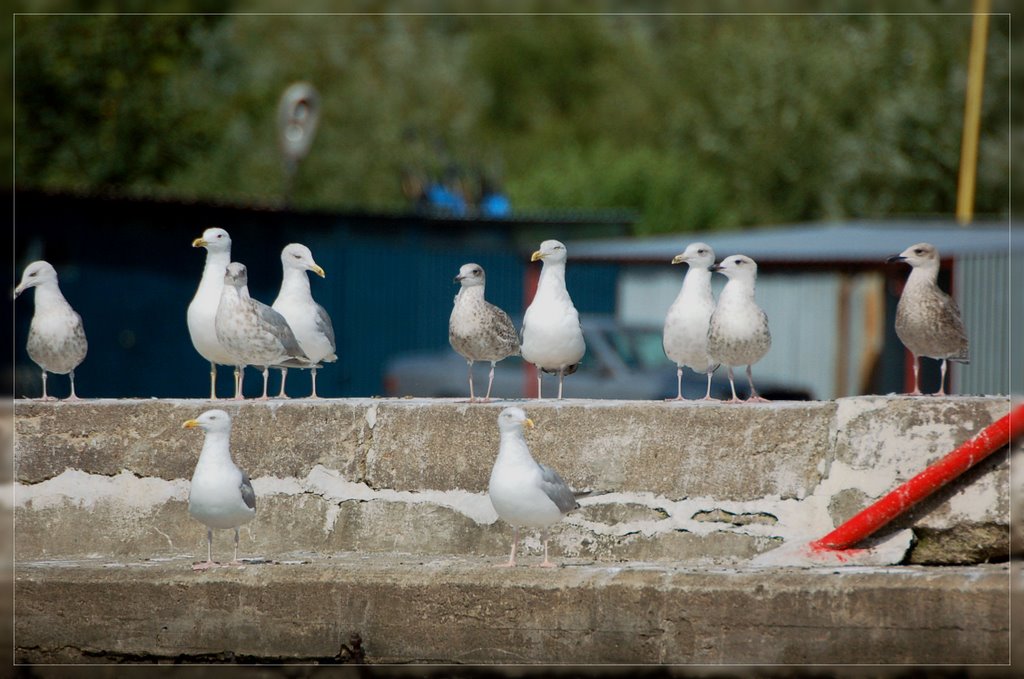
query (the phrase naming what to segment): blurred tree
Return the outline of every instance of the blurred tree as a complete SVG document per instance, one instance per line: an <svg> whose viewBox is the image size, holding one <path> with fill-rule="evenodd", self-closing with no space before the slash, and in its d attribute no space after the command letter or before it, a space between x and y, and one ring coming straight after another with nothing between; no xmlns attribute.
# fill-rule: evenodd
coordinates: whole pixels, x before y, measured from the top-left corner
<svg viewBox="0 0 1024 679"><path fill-rule="evenodd" d="M844 5L802 0L787 7L810 15L764 16L552 15L486 16L507 9L499 0L460 5L437 4L432 10L474 10L474 15L399 15L387 0L360 0L343 16L18 16L15 21L17 181L23 186L165 192L196 197L278 201L284 188L273 128L276 100L290 81L309 80L323 95L322 119L316 141L296 180L294 202L301 207L403 209L402 176L439 177L444 168L500 167L513 209L626 207L639 210L639 232L711 229L802 220L953 212L970 16L933 13L964 10L962 3L909 0L901 15L812 15L818 11L842 12ZM976 213L1009 214L1009 162L1019 167L1021 154L1009 154L1009 16L993 16L990 32ZM704 2L689 11L744 11L746 3ZM635 6L604 0L600 11L638 11ZM673 11L671 3L649 0L643 11ZM594 4L568 4L566 11L594 11ZM864 5L849 0L850 11L865 11Z"/></svg>

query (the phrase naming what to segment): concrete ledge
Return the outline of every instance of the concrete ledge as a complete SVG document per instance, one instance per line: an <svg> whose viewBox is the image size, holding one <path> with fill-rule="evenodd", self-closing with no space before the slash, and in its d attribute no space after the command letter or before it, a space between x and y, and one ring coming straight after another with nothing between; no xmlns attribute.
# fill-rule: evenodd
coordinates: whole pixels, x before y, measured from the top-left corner
<svg viewBox="0 0 1024 679"><path fill-rule="evenodd" d="M589 498L554 531L554 554L571 558L717 563L742 561L789 540L821 535L1009 410L1009 398L948 398L868 397L827 402L732 406L721 404L569 400L520 402L539 425L528 437L535 457L556 467L573 487L611 491ZM497 446L496 415L508 402L477 405L430 399L344 399L319 401L217 402L236 419L231 443L236 460L252 475L259 500L257 519L243 530L243 554L275 555L300 550L325 553L344 551L404 552L431 555L499 555L506 551L510 529L497 521L485 493ZM16 401L14 487L18 560L114 555L136 559L204 552L204 530L186 514L188 483L202 442L199 434L181 429L181 423L212 406L207 400ZM927 563L966 563L1004 559L1008 551L1009 453L995 455L894 526L915 528L926 545L918 560ZM228 547L224 532L215 538L217 549ZM535 536L527 537L528 547L540 546Z"/></svg>
<svg viewBox="0 0 1024 679"><path fill-rule="evenodd" d="M312 661L333 658L358 633L367 662L543 663L954 663L1006 663L1009 658L1009 565L942 568L915 567L793 570L695 569L656 564L607 565L581 562L553 570L523 567L510 570L492 568L498 560L434 559L405 555L339 555L335 558L191 573L186 559L126 564L94 561L19 564L16 581L16 660L35 663L210 659L227 655L254 661Z"/></svg>

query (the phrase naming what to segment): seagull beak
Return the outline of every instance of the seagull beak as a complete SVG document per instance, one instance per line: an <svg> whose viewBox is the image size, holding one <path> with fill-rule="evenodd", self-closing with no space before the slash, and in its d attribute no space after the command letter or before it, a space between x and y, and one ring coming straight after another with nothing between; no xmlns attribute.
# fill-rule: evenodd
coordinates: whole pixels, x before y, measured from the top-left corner
<svg viewBox="0 0 1024 679"><path fill-rule="evenodd" d="M463 280L463 276L461 274L454 277L453 282L458 283L462 281Z"/></svg>
<svg viewBox="0 0 1024 679"><path fill-rule="evenodd" d="M199 426L199 421L195 419L191 419L184 422L182 426L189 429L195 428Z"/></svg>
<svg viewBox="0 0 1024 679"><path fill-rule="evenodd" d="M902 255L895 255L888 257L886 261L889 263L902 262L907 258Z"/></svg>
<svg viewBox="0 0 1024 679"><path fill-rule="evenodd" d="M715 272L722 270L722 266L718 264L714 264L708 267L709 272L710 271Z"/></svg>
<svg viewBox="0 0 1024 679"><path fill-rule="evenodd" d="M524 422L524 423L527 427L532 429L535 425L532 419L527 418Z"/></svg>
<svg viewBox="0 0 1024 679"><path fill-rule="evenodd" d="M324 270L320 266L314 264L310 267L310 271L311 270L322 278L325 278L326 275Z"/></svg>
<svg viewBox="0 0 1024 679"><path fill-rule="evenodd" d="M533 262L543 258L544 254L539 250L532 253L530 261Z"/></svg>
<svg viewBox="0 0 1024 679"><path fill-rule="evenodd" d="M679 254L674 257L671 262L673 265L682 263L687 261L685 254Z"/></svg>
<svg viewBox="0 0 1024 679"><path fill-rule="evenodd" d="M20 283L14 290L13 293L13 298L17 298L23 290L24 289Z"/></svg>
<svg viewBox="0 0 1024 679"><path fill-rule="evenodd" d="M204 247L209 244L201 237L192 240L192 247L196 248L200 247Z"/></svg>

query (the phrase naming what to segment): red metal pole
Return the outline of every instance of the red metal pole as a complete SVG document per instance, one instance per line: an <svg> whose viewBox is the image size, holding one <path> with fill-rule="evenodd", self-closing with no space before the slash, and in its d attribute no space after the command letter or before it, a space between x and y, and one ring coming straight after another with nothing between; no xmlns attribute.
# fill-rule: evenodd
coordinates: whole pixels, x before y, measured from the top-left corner
<svg viewBox="0 0 1024 679"><path fill-rule="evenodd" d="M824 537L811 543L811 548L818 550L838 550L850 548L970 468L1024 433L1024 405L1021 405L1002 418L987 427L974 437L923 471L857 514Z"/></svg>

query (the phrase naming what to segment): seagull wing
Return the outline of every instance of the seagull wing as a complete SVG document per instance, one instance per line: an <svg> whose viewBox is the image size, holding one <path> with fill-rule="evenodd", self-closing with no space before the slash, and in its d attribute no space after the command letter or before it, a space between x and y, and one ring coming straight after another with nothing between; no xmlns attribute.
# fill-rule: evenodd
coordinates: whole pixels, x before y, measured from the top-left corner
<svg viewBox="0 0 1024 679"><path fill-rule="evenodd" d="M572 491L569 487L555 470L545 464L539 463L542 478L541 487L550 500L551 499L562 513L565 514L579 506Z"/></svg>

